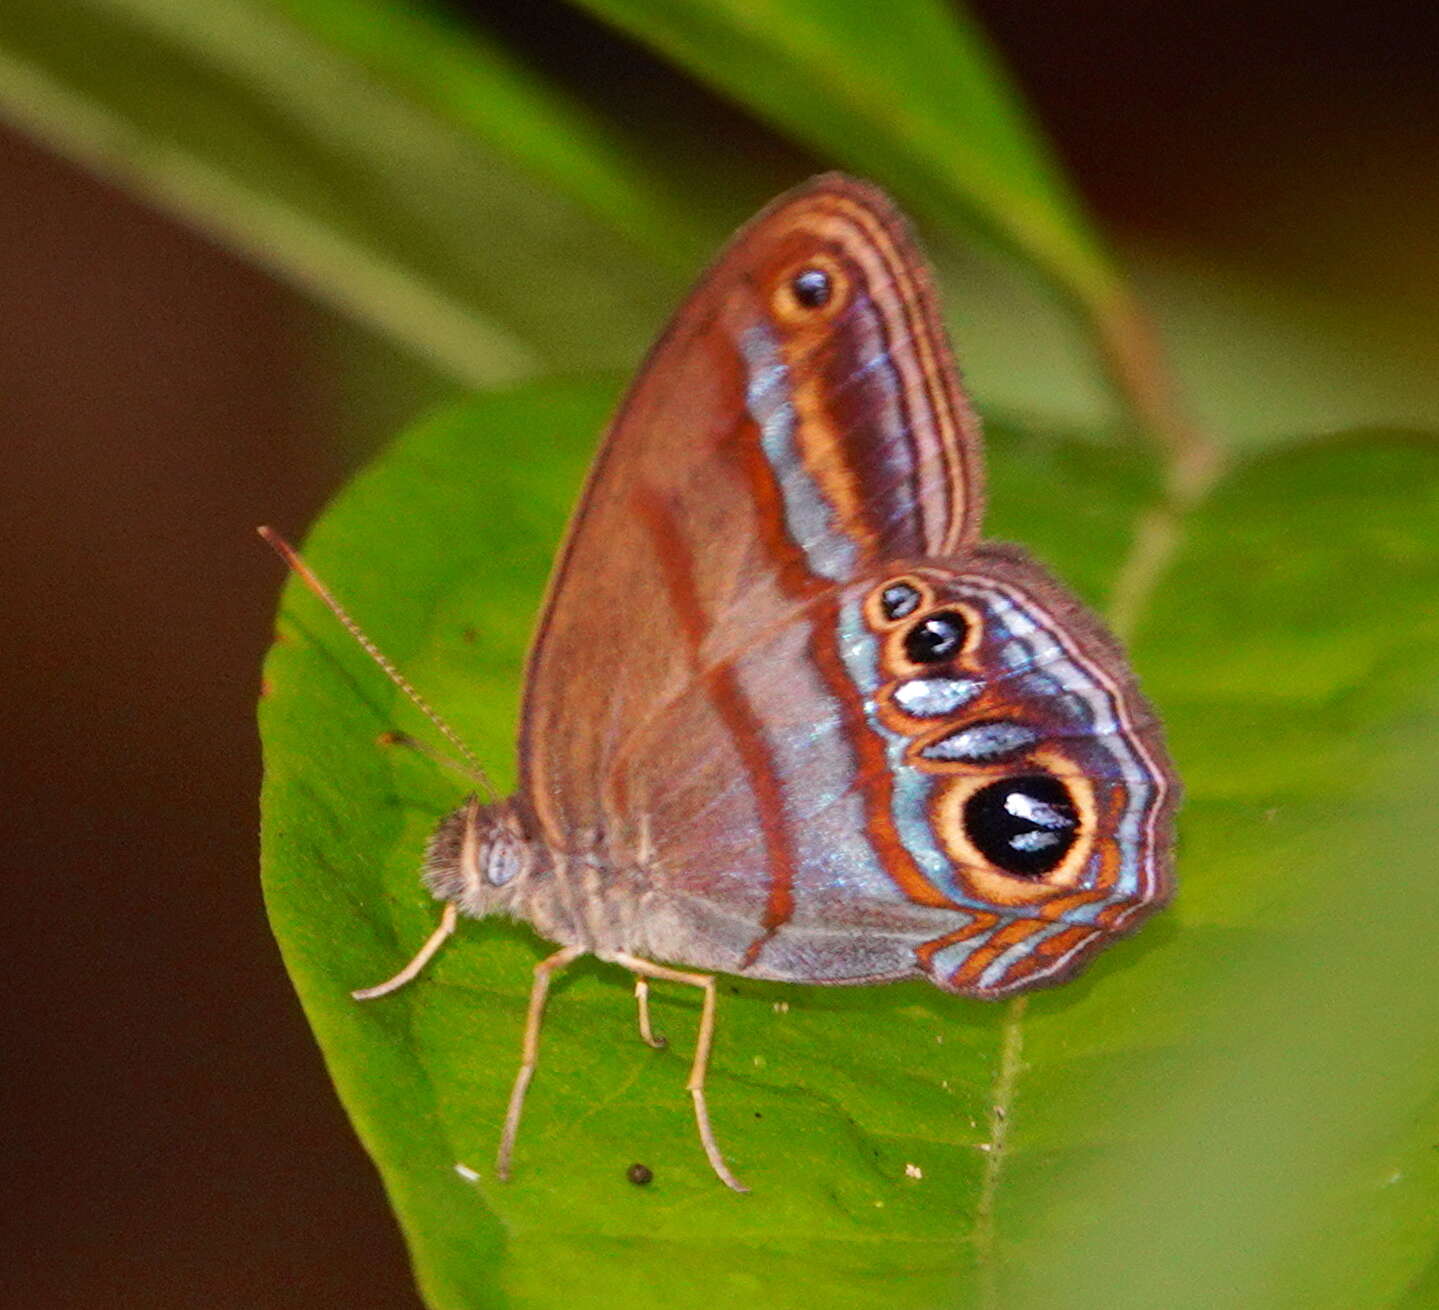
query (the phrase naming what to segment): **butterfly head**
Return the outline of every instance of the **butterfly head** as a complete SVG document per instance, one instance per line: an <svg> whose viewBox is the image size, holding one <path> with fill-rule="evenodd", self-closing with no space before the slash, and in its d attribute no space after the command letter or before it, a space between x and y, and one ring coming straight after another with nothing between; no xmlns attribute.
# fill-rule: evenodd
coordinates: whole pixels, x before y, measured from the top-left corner
<svg viewBox="0 0 1439 1310"><path fill-rule="evenodd" d="M891 801L900 857L963 918L961 927L920 950L925 969L941 987L994 997L1061 979L1117 934L1129 931L1167 900L1171 890L1170 833L1177 788L1156 720L1139 693L1118 646L1081 605L1019 551L985 545L964 560L893 568L859 586L853 595L854 630L844 644L852 674L865 686L871 723L886 745L893 780Z"/></svg>
<svg viewBox="0 0 1439 1310"><path fill-rule="evenodd" d="M466 916L480 918L495 914L512 914L526 891L535 862L535 849L522 830L517 812L510 802L486 806L473 796L439 823L428 844L423 872L424 883L436 898L454 902Z"/></svg>

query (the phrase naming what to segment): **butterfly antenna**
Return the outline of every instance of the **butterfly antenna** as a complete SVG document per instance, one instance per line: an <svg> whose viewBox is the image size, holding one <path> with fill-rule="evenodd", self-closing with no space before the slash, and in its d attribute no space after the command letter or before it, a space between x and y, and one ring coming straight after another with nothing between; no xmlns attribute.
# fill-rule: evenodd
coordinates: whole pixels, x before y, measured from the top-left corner
<svg viewBox="0 0 1439 1310"><path fill-rule="evenodd" d="M430 721L463 758L492 801L497 798L497 794L477 756L450 725L426 700L358 624L284 537L269 526L261 526L256 529L260 537L271 546L287 565L324 604L395 685Z"/></svg>

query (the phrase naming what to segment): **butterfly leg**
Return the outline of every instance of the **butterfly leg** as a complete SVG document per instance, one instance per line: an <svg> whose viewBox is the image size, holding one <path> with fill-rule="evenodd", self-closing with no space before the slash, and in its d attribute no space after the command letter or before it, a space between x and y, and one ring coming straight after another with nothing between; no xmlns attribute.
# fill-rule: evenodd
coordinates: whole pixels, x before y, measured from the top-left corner
<svg viewBox="0 0 1439 1310"><path fill-rule="evenodd" d="M535 965L523 1043L521 1065L511 1092L497 1158L497 1173L502 1180L509 1180L510 1162L517 1135L526 1093L537 1065L540 1030L547 996L552 976L585 952L581 947L564 947Z"/></svg>
<svg viewBox="0 0 1439 1310"><path fill-rule="evenodd" d="M637 1004L639 1032L642 1040L653 1049L665 1049L668 1044L666 1036L654 1034L651 1026L649 1006L649 982L643 975L635 975L635 995Z"/></svg>
<svg viewBox="0 0 1439 1310"><path fill-rule="evenodd" d="M447 902L439 925L408 964L391 978L377 985L352 991L351 995L354 999L363 1001L377 998L399 989L412 980L425 966L455 929L459 910L454 902Z"/></svg>
<svg viewBox="0 0 1439 1310"><path fill-rule="evenodd" d="M704 994L700 1025L695 1054L687 1084L693 1100L697 1126L704 1151L713 1169L722 1182L733 1190L743 1193L750 1191L731 1172L716 1144L709 1119L704 1087L715 1024L716 984L713 976L670 969L629 955L619 954L613 957L614 961L640 977L686 984L700 988Z"/></svg>

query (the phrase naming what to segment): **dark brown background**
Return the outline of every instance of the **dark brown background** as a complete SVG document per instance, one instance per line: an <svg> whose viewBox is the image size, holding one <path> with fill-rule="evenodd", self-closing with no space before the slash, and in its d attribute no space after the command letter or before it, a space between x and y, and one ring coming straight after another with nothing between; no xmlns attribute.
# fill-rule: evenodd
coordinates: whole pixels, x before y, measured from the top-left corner
<svg viewBox="0 0 1439 1310"><path fill-rule="evenodd" d="M439 383L413 372L388 412L360 414L347 402L343 353L364 344L291 292L178 225L11 133L0 132L0 467L8 759L4 860L11 915L4 1122L16 1149L4 1198L13 1304L31 1306L401 1306L414 1303L404 1257L373 1172L349 1133L267 933L256 873L257 749L251 712L279 574L251 533L260 520L301 529L362 450ZM987 0L978 7L1091 201L1111 227L1350 294L1427 301L1435 284L1439 22L1430 3L1145 5L1132 0ZM646 56L555 4L510 1L468 8L581 85L621 78L640 84L668 77ZM752 131L733 111L714 108L726 132Z"/></svg>

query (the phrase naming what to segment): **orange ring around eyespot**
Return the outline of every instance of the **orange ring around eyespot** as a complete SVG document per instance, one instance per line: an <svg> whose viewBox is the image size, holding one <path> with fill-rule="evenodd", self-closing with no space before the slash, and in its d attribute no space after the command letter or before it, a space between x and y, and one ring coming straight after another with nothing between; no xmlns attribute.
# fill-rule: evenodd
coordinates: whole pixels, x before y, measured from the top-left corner
<svg viewBox="0 0 1439 1310"><path fill-rule="evenodd" d="M940 612L956 611L964 618L966 625L964 642L959 651L946 664L959 660L970 660L979 648L983 633L983 620L979 611L971 602L958 600L937 600L930 605L918 607L901 621L890 626L883 654L884 671L895 679L904 680L916 677L933 676L935 669L940 666L914 663L905 656L903 644L909 628L923 619Z"/></svg>
<svg viewBox="0 0 1439 1310"><path fill-rule="evenodd" d="M1098 811L1093 784L1063 753L1051 748L1032 752L1019 767L1012 762L1004 765L975 766L973 773L954 774L938 791L930 805L930 824L941 846L956 865L958 879L973 896L988 903L1008 907L1034 905L1079 887L1082 872L1093 852L1098 832ZM1022 878L1001 871L974 846L964 829L964 805L977 791L1000 778L1025 772L1046 773L1063 780L1079 815L1079 833L1073 845L1056 868L1038 878Z"/></svg>
<svg viewBox="0 0 1439 1310"><path fill-rule="evenodd" d="M838 259L824 251L814 251L787 267L770 293L770 307L777 323L787 327L801 329L830 321L847 305L852 293L853 280ZM829 278L830 296L822 305L809 306L798 302L793 287L794 279L808 270L817 270Z"/></svg>
<svg viewBox="0 0 1439 1310"><path fill-rule="evenodd" d="M908 624L915 617L934 605L933 590L925 580L913 574L905 573L886 578L871 590L865 597L863 603L863 613L865 621L872 631L882 632ZM884 592L895 586L907 586L918 594L920 600L910 612L895 619L886 618L882 609Z"/></svg>

